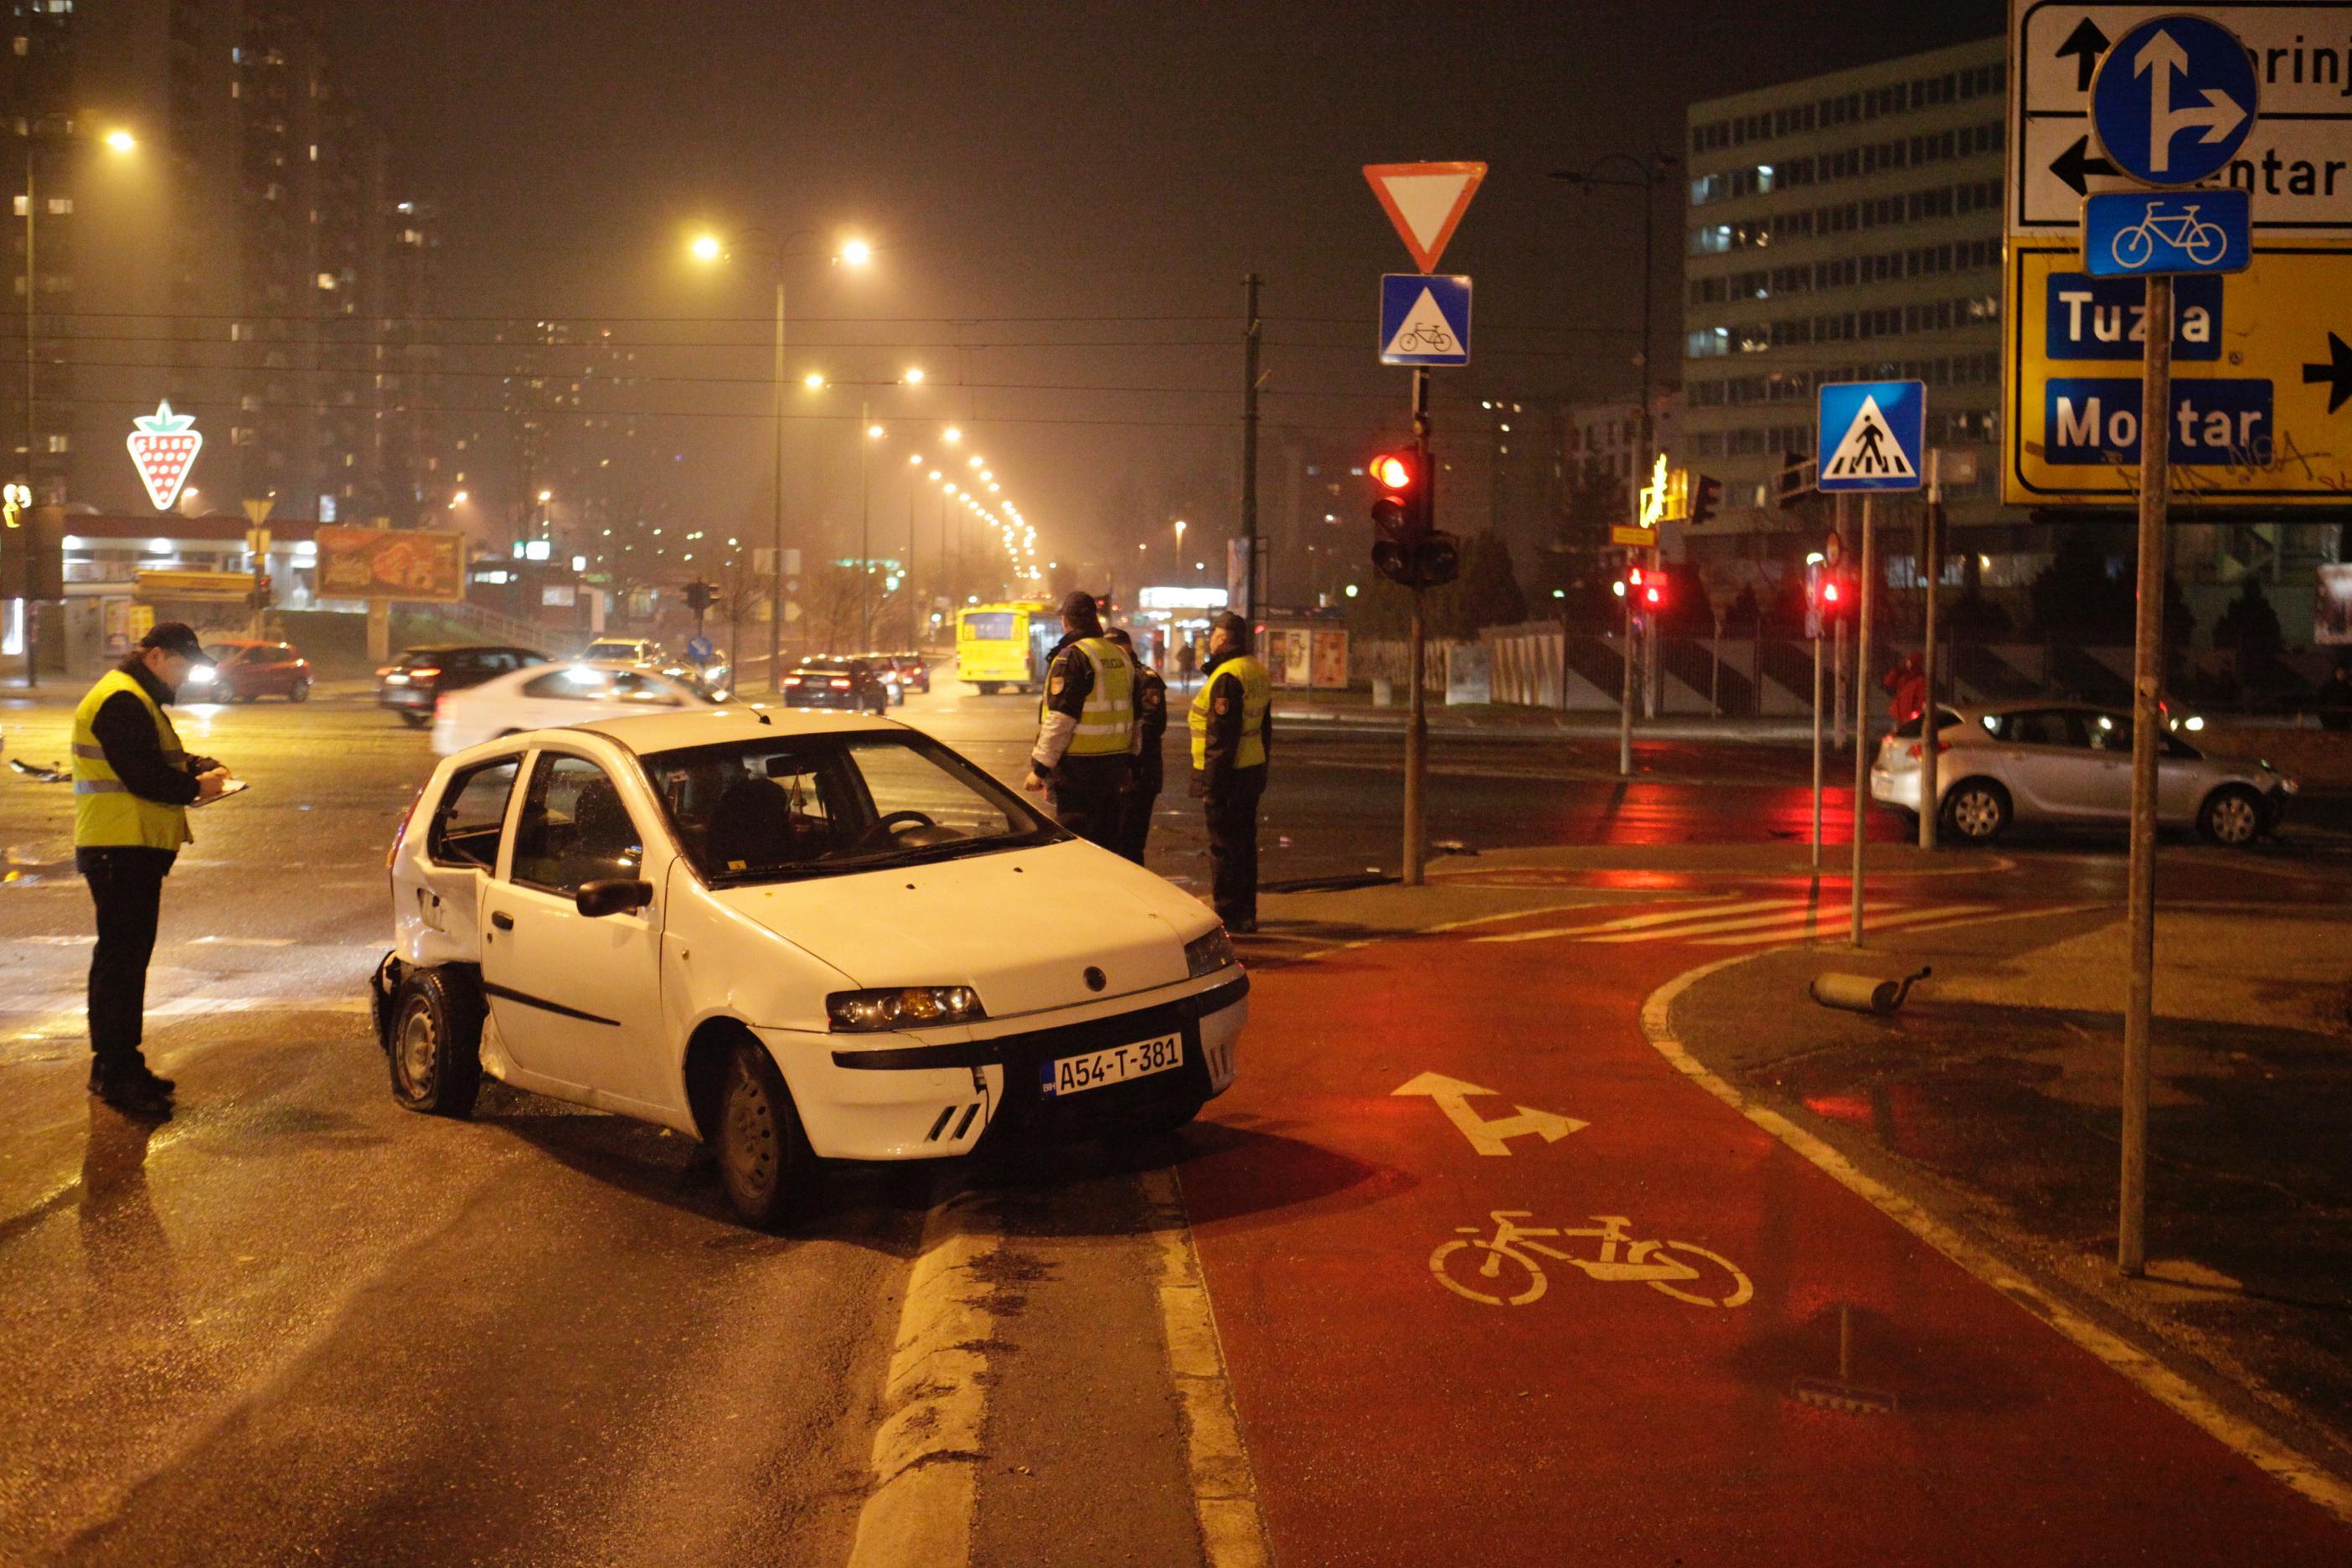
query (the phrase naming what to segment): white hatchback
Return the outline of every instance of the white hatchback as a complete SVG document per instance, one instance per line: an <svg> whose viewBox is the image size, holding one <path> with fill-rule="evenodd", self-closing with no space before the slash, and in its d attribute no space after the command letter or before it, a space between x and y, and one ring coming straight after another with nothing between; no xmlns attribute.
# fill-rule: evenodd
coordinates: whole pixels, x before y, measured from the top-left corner
<svg viewBox="0 0 2352 1568"><path fill-rule="evenodd" d="M2015 822L2057 825L2121 825L2130 817L2133 716L2127 711L2078 704L2045 702L1940 710L1937 791L1945 835L1964 842L1990 842ZM2296 785L2265 763L2210 757L2176 733L2163 736L2158 756L2158 816L2163 826L2194 826L2211 842L2241 847L2274 830ZM1916 817L1921 795L1921 724L1916 718L1883 739L1870 773L1872 799Z"/></svg>
<svg viewBox="0 0 2352 1568"><path fill-rule="evenodd" d="M1249 984L1215 916L1164 880L1065 831L958 754L908 727L861 716L733 709L625 719L506 737L442 762L403 825L391 854L394 946L375 973L375 1018L396 1100L419 1111L469 1115L483 1072L521 1088L660 1123L713 1145L729 1201L748 1222L772 1226L801 1205L825 1160L901 1161L961 1156L1004 1140L1172 1131L1232 1083Z"/></svg>
<svg viewBox="0 0 2352 1568"><path fill-rule="evenodd" d="M569 725L640 713L708 709L714 700L688 680L616 660L533 666L440 697L434 710L433 747L437 755L448 755L493 738L544 727Z"/></svg>

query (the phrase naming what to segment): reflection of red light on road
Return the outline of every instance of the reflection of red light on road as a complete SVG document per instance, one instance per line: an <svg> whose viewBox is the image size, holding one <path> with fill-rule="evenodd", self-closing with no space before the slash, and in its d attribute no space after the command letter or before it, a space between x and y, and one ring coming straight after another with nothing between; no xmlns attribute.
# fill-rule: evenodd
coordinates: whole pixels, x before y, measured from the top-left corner
<svg viewBox="0 0 2352 1568"><path fill-rule="evenodd" d="M1872 1103L1867 1100L1856 1096L1808 1096L1801 1101L1809 1110L1822 1117L1848 1121L1867 1122L1874 1115Z"/></svg>

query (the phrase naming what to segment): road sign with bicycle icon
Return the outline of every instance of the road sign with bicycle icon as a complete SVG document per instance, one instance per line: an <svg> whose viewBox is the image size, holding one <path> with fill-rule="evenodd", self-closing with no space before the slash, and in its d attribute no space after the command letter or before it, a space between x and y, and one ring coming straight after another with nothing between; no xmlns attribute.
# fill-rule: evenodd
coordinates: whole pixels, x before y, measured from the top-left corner
<svg viewBox="0 0 2352 1568"><path fill-rule="evenodd" d="M2089 275L2104 277L2132 277L2242 271L2252 258L2249 193L2223 188L2178 192L2117 192L2090 195L2084 202L2084 265Z"/></svg>
<svg viewBox="0 0 2352 1568"><path fill-rule="evenodd" d="M1599 1282L1637 1282L1689 1305L1737 1309L1753 1299L1754 1285L1738 1267L1717 1253L1684 1241L1635 1238L1627 1215L1596 1215L1592 1226L1529 1227L1515 1223L1532 1216L1531 1211L1492 1211L1493 1236L1475 1226L1457 1227L1458 1237L1440 1244L1428 1259L1432 1274L1448 1289L1473 1301L1494 1306L1527 1306L1544 1296L1549 1284L1541 1258L1565 1263ZM1591 1240L1589 1257L1546 1241Z"/></svg>
<svg viewBox="0 0 2352 1568"><path fill-rule="evenodd" d="M1386 274L1381 280L1380 345L1381 363L1394 365L1459 366L1469 362L1471 328L1471 279L1465 276L1423 274Z"/></svg>

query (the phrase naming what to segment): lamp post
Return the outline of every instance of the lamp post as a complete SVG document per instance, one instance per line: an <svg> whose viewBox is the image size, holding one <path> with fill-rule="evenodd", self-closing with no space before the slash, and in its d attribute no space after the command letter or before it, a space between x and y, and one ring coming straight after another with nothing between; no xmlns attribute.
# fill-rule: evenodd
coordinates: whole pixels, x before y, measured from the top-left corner
<svg viewBox="0 0 2352 1568"><path fill-rule="evenodd" d="M1642 339L1640 348L1640 402L1635 424L1639 445L1629 466L1630 522L1638 526L1642 521L1639 477L1654 458L1653 383L1655 198L1672 177L1677 162L1669 154L1656 153L1647 162L1630 153L1617 153L1603 156L1581 171L1554 171L1550 178L1584 188L1607 187L1640 190L1643 194L1643 227L1642 255ZM1633 597L1625 595L1624 654L1627 676L1621 705L1620 776L1632 774L1633 684L1634 623ZM1631 171L1623 174L1603 173L1613 167ZM1658 563L1654 556L1648 564L1654 570Z"/></svg>
<svg viewBox="0 0 2352 1568"><path fill-rule="evenodd" d="M782 640L785 616L785 562L783 513L785 390L786 264L817 253L791 247L815 237L815 228L802 228L779 237L759 226L743 230L740 238L767 259L773 270L772 422L773 426L771 604L771 690L782 693ZM708 266L732 258L729 245L714 234L702 234L690 242L692 258ZM871 263L871 247L862 239L851 238L831 256L833 265L862 268Z"/></svg>

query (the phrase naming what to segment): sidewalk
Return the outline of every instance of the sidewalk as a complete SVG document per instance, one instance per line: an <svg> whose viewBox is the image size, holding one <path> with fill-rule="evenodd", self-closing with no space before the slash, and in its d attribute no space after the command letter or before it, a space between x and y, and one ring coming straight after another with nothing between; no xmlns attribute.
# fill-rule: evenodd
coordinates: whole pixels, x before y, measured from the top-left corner
<svg viewBox="0 0 2352 1568"><path fill-rule="evenodd" d="M1614 740L1621 729L1617 713L1583 710L1564 713L1552 710L1498 703L1449 705L1434 695L1425 710L1431 729ZM1810 718L1717 718L1702 715L1673 715L1646 720L1637 715L1633 728L1636 740L1717 740L1728 742L1786 743L1808 742L1811 732ZM1391 707L1374 707L1366 692L1283 690L1275 694L1277 723L1303 722L1336 728L1403 729L1410 718L1402 698Z"/></svg>
<svg viewBox="0 0 2352 1568"><path fill-rule="evenodd" d="M1706 1066L1828 1142L1874 1177L1967 1231L2042 1287L2116 1321L2170 1367L2342 1475L2352 1475L2352 1194L2343 1178L2352 1100L2352 920L2291 909L2160 915L2147 1205L2148 1278L2127 1281L2116 1269L2121 1019L2126 970L2124 923L2111 910L1875 940L1867 953L1805 948L1769 952L1701 978L1675 1001L1671 1031ZM1935 965L1900 1013L1885 1019L1821 1008L1805 993L1814 975L1834 971L1889 977Z"/></svg>

